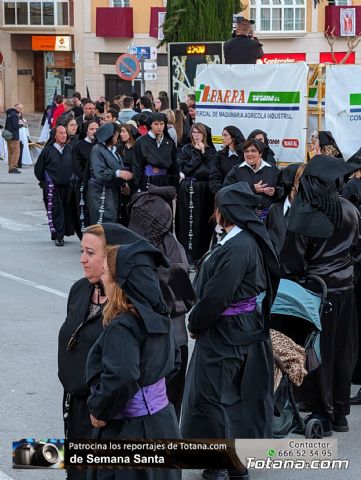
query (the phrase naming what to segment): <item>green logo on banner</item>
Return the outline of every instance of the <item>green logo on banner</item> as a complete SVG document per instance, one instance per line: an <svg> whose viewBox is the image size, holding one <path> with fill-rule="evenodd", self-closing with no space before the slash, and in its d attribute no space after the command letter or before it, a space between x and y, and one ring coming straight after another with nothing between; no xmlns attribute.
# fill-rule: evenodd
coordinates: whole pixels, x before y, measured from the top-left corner
<svg viewBox="0 0 361 480"><path fill-rule="evenodd" d="M350 105L353 106L361 106L361 93L354 93L350 94Z"/></svg>
<svg viewBox="0 0 361 480"><path fill-rule="evenodd" d="M257 104L261 103L272 104L291 104L300 103L300 92L297 91L293 92L250 92L247 104Z"/></svg>

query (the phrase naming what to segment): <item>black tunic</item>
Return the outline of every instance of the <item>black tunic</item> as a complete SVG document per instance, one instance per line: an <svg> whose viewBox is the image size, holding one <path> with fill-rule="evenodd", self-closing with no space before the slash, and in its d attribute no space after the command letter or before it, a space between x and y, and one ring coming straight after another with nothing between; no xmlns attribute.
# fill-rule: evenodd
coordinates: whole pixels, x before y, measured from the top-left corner
<svg viewBox="0 0 361 480"><path fill-rule="evenodd" d="M213 230L213 222L210 220L214 209L214 197L209 188L209 174L213 161L215 150L211 147L207 147L204 154L197 150L190 144L183 147L180 157L180 171L186 176L180 183L177 201L176 226L176 234L178 239L185 249L188 256L191 262L199 260L208 249L211 241Z"/></svg>
<svg viewBox="0 0 361 480"><path fill-rule="evenodd" d="M123 165L119 156L111 152L104 144L98 143L93 148L90 155L90 169L91 177L88 183L88 201L90 216L90 224L100 223L119 222L121 211L121 188L125 182L116 176L116 171L122 169Z"/></svg>
<svg viewBox="0 0 361 480"><path fill-rule="evenodd" d="M267 187L275 187L275 194L271 197L263 193L257 194L262 197L260 208L269 208L271 204L275 202L283 196L283 189L280 185L280 171L275 165L265 166L256 172L254 172L252 168L246 165L242 166L238 165L233 167L226 177L224 182L224 186L243 181L244 182L248 183L254 193L258 193L255 190L254 185L261 180L263 183L267 183Z"/></svg>
<svg viewBox="0 0 361 480"><path fill-rule="evenodd" d="M263 319L261 313L255 312L224 317L220 314L233 303L254 297L266 289L267 282L261 250L250 232L242 230L223 244L218 244L203 262L196 284L197 301L189 317L189 329L198 335L187 375L183 406L182 425L182 435L186 438L263 438L272 436L273 406L273 361L271 347L269 341L257 341L259 331L263 329Z"/></svg>
<svg viewBox="0 0 361 480"><path fill-rule="evenodd" d="M210 171L209 180L209 186L211 191L215 194L223 187L224 181L227 175L234 166L238 165L244 161L243 155L239 156L240 155L233 154L229 156L228 152L221 151L217 152L212 163Z"/></svg>
<svg viewBox="0 0 361 480"><path fill-rule="evenodd" d="M172 185L178 189L178 183L179 177L176 151L176 147L172 139L165 135L159 149L156 140L147 134L137 139L135 146L135 155L132 169L134 177L133 181L136 189L146 190L148 182L160 186ZM145 168L148 164L159 169L166 169L168 174L160 176L145 176Z"/></svg>
<svg viewBox="0 0 361 480"><path fill-rule="evenodd" d="M84 278L75 283L70 290L67 307L67 317L60 329L58 339L58 376L64 389L63 412L69 414L65 423L66 437L70 439L91 439L93 430L87 405L87 399L90 393L90 389L86 383L84 374L86 362L89 351L103 330L101 312L88 320L89 307L94 290L94 285ZM86 479L86 470L68 470L68 479ZM82 323L84 322L83 326L78 330L76 344L67 352L67 346L71 337ZM68 394L70 394L69 410L65 409L65 401Z"/></svg>
<svg viewBox="0 0 361 480"><path fill-rule="evenodd" d="M74 223L76 223L76 207L73 194L72 179L72 155L70 145L65 145L61 153L53 144L48 144L42 151L35 165L34 170L35 175L43 189L43 198L48 217L48 222L52 239L63 239L64 236L70 236L74 234Z"/></svg>
<svg viewBox="0 0 361 480"><path fill-rule="evenodd" d="M173 406L169 404L158 412L154 414L120 420L112 420L113 416L124 409L126 405L142 387L153 384L162 378L166 377L174 371L175 365L175 351L174 338L163 328L158 328L154 324L153 333L149 334L142 319L128 313L124 313L112 320L105 329L89 353L86 369L86 378L88 385L97 385L96 390L89 396L88 403L90 412L98 419L107 420L106 426L94 432L98 439L155 438L179 438L179 431ZM135 480L140 478L140 470L124 470L108 471L96 470L88 472L88 479L127 480ZM181 478L181 471L161 470L154 469L142 471L142 479L147 480L175 480Z"/></svg>
<svg viewBox="0 0 361 480"><path fill-rule="evenodd" d="M276 253L279 257L284 244L287 231L287 226L288 210L284 216L284 201L280 201L271 205L266 221L266 227L270 238L274 247Z"/></svg>

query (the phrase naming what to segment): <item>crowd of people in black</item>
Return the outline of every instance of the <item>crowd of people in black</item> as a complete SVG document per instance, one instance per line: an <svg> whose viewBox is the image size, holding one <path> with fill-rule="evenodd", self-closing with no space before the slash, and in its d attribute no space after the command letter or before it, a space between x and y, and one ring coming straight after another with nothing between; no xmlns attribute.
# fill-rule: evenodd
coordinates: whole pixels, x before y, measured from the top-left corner
<svg viewBox="0 0 361 480"><path fill-rule="evenodd" d="M361 290L359 267L361 260L361 152L345 162L330 132L321 132L307 163L278 168L265 131L255 130L246 138L238 127L226 126L222 133L223 149L215 150L210 129L194 119L195 105L192 95L174 112L169 110L164 92L153 104L149 96L139 98L140 112L128 97L114 99L108 110L83 98L83 108L93 106L93 111L76 118L71 109L57 118L49 140L35 166L35 174L42 187L51 235L57 246L64 246L64 236L76 233L81 240L84 277L73 285L68 299L67 316L59 335L59 377L64 388L63 408L67 438L235 438L271 438L274 413L274 363L270 338L271 308L281 278L298 279L310 273L319 276L327 286L327 300L333 306L321 321L321 365L308 376L296 395L310 415L305 420L319 419L326 437L334 431L347 432L350 403L361 404L361 394L349 400L351 382L360 383L361 369L358 359L360 303L355 294ZM180 471L94 470L89 472L68 470L68 479L180 479ZM210 480L247 479L248 471L204 470L203 477ZM197 340L188 368L188 335ZM192 286L189 273L193 267L197 274ZM261 307L256 308L258 295L264 294ZM189 312L188 333L184 316Z"/></svg>

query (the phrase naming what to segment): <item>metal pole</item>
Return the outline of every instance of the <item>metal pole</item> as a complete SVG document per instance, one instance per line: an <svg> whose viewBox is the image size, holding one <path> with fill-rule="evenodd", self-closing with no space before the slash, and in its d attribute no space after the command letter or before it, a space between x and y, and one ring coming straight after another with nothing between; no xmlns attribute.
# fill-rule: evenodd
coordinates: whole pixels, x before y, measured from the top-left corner
<svg viewBox="0 0 361 480"><path fill-rule="evenodd" d="M144 56L142 55L140 60L141 66L141 96L144 96L145 92L145 80L144 63Z"/></svg>
<svg viewBox="0 0 361 480"><path fill-rule="evenodd" d="M322 124L323 110L322 106L323 92L323 86L324 82L322 77L323 71L323 64L319 64L317 71L318 75L318 105L317 109L318 113L318 131L322 130Z"/></svg>

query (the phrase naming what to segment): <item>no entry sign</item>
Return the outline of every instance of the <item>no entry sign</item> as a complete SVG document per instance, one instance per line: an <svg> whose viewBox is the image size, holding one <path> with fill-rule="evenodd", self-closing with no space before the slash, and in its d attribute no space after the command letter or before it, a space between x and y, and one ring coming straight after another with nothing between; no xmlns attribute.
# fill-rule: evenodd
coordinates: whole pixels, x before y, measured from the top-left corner
<svg viewBox="0 0 361 480"><path fill-rule="evenodd" d="M128 54L124 54L119 56L116 62L116 73L121 79L130 81L136 79L140 71L140 63L138 59L133 55Z"/></svg>

